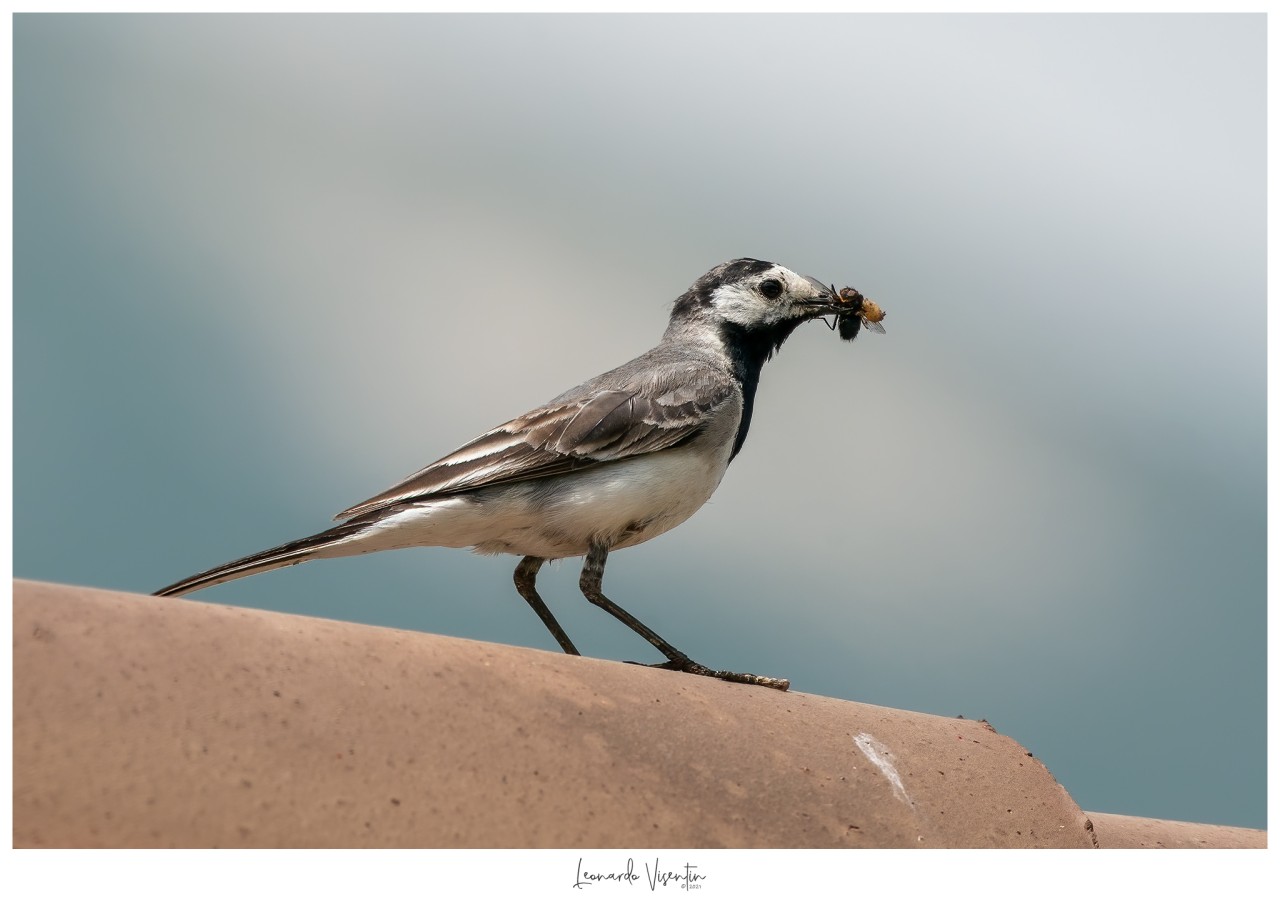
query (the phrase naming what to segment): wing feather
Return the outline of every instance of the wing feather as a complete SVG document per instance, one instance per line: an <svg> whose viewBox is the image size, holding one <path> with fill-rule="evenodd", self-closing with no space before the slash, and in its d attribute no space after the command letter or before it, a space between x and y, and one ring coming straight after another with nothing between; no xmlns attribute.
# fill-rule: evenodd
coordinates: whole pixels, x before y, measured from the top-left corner
<svg viewBox="0 0 1280 899"><path fill-rule="evenodd" d="M548 477L669 448L696 435L715 411L733 395L733 382L726 377L701 377L697 381L663 387L657 379L639 387L591 391L577 399L560 399L496 427L383 492L335 516L342 520L404 502L468 491L486 486Z"/></svg>

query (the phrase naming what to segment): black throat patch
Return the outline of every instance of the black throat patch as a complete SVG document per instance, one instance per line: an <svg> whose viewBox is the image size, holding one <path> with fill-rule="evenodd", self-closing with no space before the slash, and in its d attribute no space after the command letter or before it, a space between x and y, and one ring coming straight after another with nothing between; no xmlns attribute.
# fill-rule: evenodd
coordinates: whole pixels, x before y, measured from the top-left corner
<svg viewBox="0 0 1280 899"><path fill-rule="evenodd" d="M746 328L738 324L723 322L720 326L720 334L730 362L733 376L738 382L743 394L743 411L730 459L736 457L744 442L749 429L757 387L763 366L803 321L796 319L782 322L767 328Z"/></svg>

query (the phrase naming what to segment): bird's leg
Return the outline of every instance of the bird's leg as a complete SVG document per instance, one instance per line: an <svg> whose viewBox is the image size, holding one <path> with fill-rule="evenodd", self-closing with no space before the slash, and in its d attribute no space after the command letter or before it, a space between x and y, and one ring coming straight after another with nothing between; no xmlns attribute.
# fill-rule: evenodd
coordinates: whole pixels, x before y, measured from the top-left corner
<svg viewBox="0 0 1280 899"><path fill-rule="evenodd" d="M581 655L536 591L535 581L537 574L545 560L534 556L525 556L517 566L514 573L514 582L517 590L528 603L551 633L566 654Z"/></svg>
<svg viewBox="0 0 1280 899"><path fill-rule="evenodd" d="M654 631L605 596L601 588L608 547L602 543L592 542L585 559L580 580L580 588L587 599L593 604L603 609L641 636L666 657L669 661L648 666L712 677L728 681L769 687L786 691L790 685L789 680L765 677L751 674L714 670L695 662L664 639Z"/></svg>

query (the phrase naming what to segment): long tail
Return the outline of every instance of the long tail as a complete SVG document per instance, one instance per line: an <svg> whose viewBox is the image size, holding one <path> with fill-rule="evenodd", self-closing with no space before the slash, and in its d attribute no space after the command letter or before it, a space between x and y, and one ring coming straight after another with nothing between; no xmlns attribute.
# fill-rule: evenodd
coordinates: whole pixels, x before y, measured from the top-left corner
<svg viewBox="0 0 1280 899"><path fill-rule="evenodd" d="M250 575L297 564L311 559L352 554L359 551L353 547L344 552L333 552L335 548L369 529L368 518L341 524L318 534L290 542L219 566L176 582L155 592L155 596L179 596Z"/></svg>

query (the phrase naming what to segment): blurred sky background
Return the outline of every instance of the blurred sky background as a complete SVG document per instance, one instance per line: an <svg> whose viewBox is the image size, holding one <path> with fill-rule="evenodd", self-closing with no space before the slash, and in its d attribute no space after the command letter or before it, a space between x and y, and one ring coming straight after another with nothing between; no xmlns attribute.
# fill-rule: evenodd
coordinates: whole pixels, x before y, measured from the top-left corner
<svg viewBox="0 0 1280 899"><path fill-rule="evenodd" d="M654 345L675 297L716 262L751 255L866 293L887 308L886 333L843 344L819 323L800 330L764 372L751 435L711 503L678 530L609 559L609 596L703 663L791 678L797 690L946 715L986 718L1038 755L1085 809L1256 827L1266 826L1265 17L1257 15L147 17L17 15L14 24L14 574L143 593L226 560L326 528L330 517L495 425ZM556 644L511 586L515 558L423 549L303 565L202 592L195 598L552 649ZM577 593L577 559L543 571L541 592L588 655L650 661L651 649Z"/></svg>

